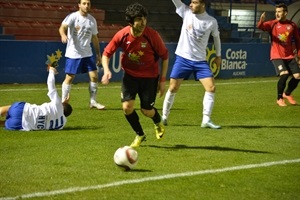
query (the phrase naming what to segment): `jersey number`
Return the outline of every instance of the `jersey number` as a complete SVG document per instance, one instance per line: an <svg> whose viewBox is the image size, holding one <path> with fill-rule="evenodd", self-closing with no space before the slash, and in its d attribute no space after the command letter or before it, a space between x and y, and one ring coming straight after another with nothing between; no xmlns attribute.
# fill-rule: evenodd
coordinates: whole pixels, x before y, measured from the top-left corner
<svg viewBox="0 0 300 200"><path fill-rule="evenodd" d="M50 122L49 129L50 130L54 130L61 129L63 127L64 121L63 116L61 116L60 119L51 120Z"/></svg>

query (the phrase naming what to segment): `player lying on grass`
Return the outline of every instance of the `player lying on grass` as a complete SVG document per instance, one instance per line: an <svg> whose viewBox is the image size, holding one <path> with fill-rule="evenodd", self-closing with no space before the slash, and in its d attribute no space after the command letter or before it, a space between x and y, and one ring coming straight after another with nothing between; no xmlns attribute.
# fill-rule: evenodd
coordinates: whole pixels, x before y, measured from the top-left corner
<svg viewBox="0 0 300 200"><path fill-rule="evenodd" d="M63 129L67 121L66 117L72 113L72 108L70 104L68 104L69 98L67 98L63 103L57 91L55 85L55 74L57 74L57 71L53 65L48 67L48 71L49 71L47 80L48 90L47 94L52 102L44 103L41 105L32 104L25 102L16 102L11 105L8 105L0 107L0 117L5 117L6 115L6 120L0 120L0 126L4 126L8 130L21 130L25 131L38 130L58 130Z"/></svg>

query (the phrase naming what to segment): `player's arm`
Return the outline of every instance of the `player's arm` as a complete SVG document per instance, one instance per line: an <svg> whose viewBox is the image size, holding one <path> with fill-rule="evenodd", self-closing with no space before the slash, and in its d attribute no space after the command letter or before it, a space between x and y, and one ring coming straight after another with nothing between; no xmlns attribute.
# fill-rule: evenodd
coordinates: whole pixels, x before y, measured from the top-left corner
<svg viewBox="0 0 300 200"><path fill-rule="evenodd" d="M49 71L47 81L48 90L48 94L47 94L51 101L51 102L55 102L55 104L60 103L61 103L61 99L58 94L57 90L55 86L55 74L57 74L57 70L53 67L50 66L48 70Z"/></svg>
<svg viewBox="0 0 300 200"><path fill-rule="evenodd" d="M266 16L266 14L267 13L263 12L260 17L260 19L257 24L257 28L263 30L263 31L267 31L266 26L265 20Z"/></svg>
<svg viewBox="0 0 300 200"><path fill-rule="evenodd" d="M300 34L298 30L298 28L296 24L294 24L294 32L293 36L295 41L295 48L296 46L295 53L295 58L299 66L300 64Z"/></svg>
<svg viewBox="0 0 300 200"><path fill-rule="evenodd" d="M213 61L213 63L218 67L216 68L220 68L221 64L221 42L219 28L217 21L215 21L214 24L213 30L211 34L213 37L214 44L216 52L216 56Z"/></svg>
<svg viewBox="0 0 300 200"><path fill-rule="evenodd" d="M108 56L104 55L102 57L102 63L104 74L103 74L101 82L104 84L108 84L110 79L111 79L112 75L111 70L110 72L109 66L110 58Z"/></svg>
<svg viewBox="0 0 300 200"><path fill-rule="evenodd" d="M62 23L59 29L59 35L60 33L62 43L67 43L68 41L67 33L68 29L68 25L66 24L64 24Z"/></svg>
<svg viewBox="0 0 300 200"><path fill-rule="evenodd" d="M98 36L96 35L92 35L92 42L94 49L96 53L96 58L97 62L96 65L99 66L101 65L101 54L100 49Z"/></svg>
<svg viewBox="0 0 300 200"><path fill-rule="evenodd" d="M116 51L117 49L121 44L120 44L122 36L123 36L121 31L120 31L116 33L112 39L105 48L103 52L102 59L102 65L104 74L103 75L101 80L102 84L108 84L110 79L111 79L112 75L112 74L109 68L110 59Z"/></svg>
<svg viewBox="0 0 300 200"><path fill-rule="evenodd" d="M214 44L216 51L216 56L213 61L213 63L215 63L218 69L219 67L220 69L221 63L221 43L220 36L215 36L213 37L214 43Z"/></svg>
<svg viewBox="0 0 300 200"><path fill-rule="evenodd" d="M165 91L166 79L168 68L169 62L169 58L162 60L161 73L160 72L159 88L158 87L159 93L159 97L162 97L164 95Z"/></svg>
<svg viewBox="0 0 300 200"><path fill-rule="evenodd" d="M184 3L180 0L172 0L175 6L175 7L179 7Z"/></svg>

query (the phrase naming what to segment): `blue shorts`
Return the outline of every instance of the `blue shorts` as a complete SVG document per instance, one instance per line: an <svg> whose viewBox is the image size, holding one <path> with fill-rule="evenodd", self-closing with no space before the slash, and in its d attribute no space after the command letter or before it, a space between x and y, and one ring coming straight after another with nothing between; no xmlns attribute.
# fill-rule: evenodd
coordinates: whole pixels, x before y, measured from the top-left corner
<svg viewBox="0 0 300 200"><path fill-rule="evenodd" d="M66 58L65 71L66 74L81 74L86 73L88 72L97 70L96 64L94 59L92 55L91 57L88 57L76 59L70 58Z"/></svg>
<svg viewBox="0 0 300 200"><path fill-rule="evenodd" d="M211 70L209 65L208 65L207 61L194 61L186 59L177 55L176 58L172 71L170 75L170 78L177 79L188 79L192 72L194 74L194 78L197 80L210 77L213 77L213 74Z"/></svg>
<svg viewBox="0 0 300 200"><path fill-rule="evenodd" d="M5 128L9 130L18 130L23 129L22 124L22 119L23 111L25 103L26 102L14 102L16 103L12 104L7 113L6 118L5 124Z"/></svg>

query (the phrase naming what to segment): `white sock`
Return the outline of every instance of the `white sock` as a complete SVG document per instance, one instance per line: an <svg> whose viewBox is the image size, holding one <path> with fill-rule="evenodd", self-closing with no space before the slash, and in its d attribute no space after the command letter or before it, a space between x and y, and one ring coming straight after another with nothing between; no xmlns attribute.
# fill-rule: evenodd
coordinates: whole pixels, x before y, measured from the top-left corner
<svg viewBox="0 0 300 200"><path fill-rule="evenodd" d="M163 104L162 118L165 119L167 119L170 113L170 109L171 109L174 102L175 97L176 93L172 93L168 90L165 96L165 98Z"/></svg>
<svg viewBox="0 0 300 200"><path fill-rule="evenodd" d="M71 89L71 85L67 84L63 82L62 87L62 101L64 101L69 95Z"/></svg>
<svg viewBox="0 0 300 200"><path fill-rule="evenodd" d="M214 104L214 101L215 93L211 92L205 92L203 100L203 116L202 123L208 123L206 122L210 121L210 116L211 116Z"/></svg>
<svg viewBox="0 0 300 200"><path fill-rule="evenodd" d="M90 103L96 103L96 98L98 87L98 83L92 82L90 82L89 87L90 99Z"/></svg>

